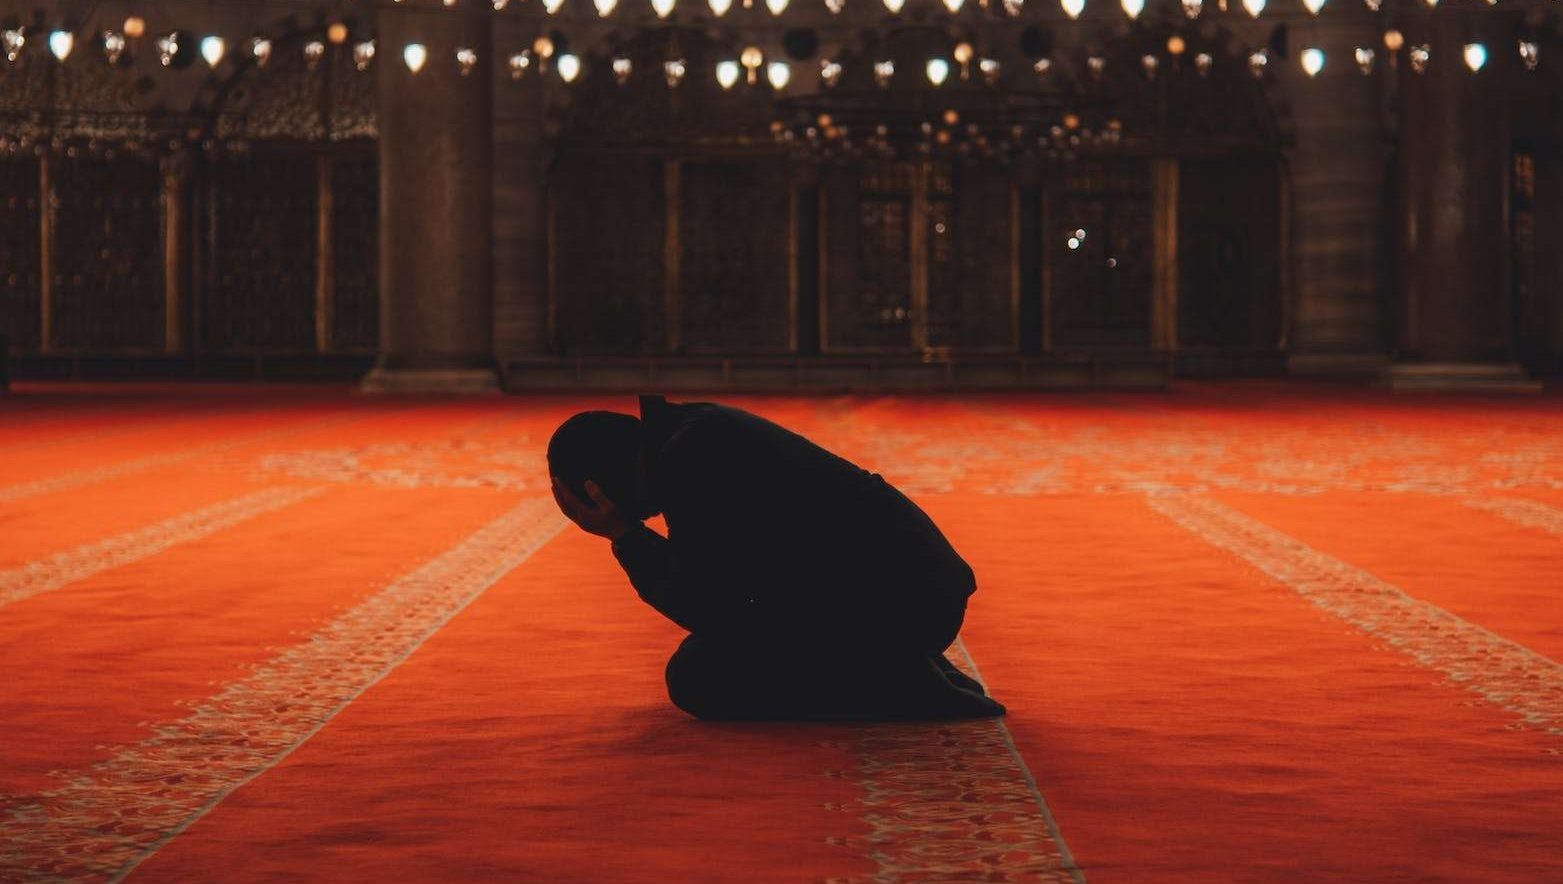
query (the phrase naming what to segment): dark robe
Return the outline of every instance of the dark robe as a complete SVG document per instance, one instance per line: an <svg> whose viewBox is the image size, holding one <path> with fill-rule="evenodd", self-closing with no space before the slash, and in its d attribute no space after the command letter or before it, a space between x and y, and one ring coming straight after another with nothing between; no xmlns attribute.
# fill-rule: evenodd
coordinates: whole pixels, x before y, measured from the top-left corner
<svg viewBox="0 0 1563 884"><path fill-rule="evenodd" d="M647 491L667 521L667 538L642 525L616 541L612 549L642 599L691 633L668 667L669 690L676 704L703 718L931 718L1003 712L941 656L958 631L975 584L973 573L924 511L880 477L769 421L739 409L708 403L671 404L661 397L641 397Z"/></svg>

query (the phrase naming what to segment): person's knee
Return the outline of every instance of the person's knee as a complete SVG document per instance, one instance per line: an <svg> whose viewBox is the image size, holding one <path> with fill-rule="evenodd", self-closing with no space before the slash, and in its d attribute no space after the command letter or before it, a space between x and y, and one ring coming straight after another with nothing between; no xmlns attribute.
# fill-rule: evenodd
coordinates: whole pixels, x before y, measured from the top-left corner
<svg viewBox="0 0 1563 884"><path fill-rule="evenodd" d="M670 701L679 709L699 719L721 718L713 702L714 688L711 655L709 645L692 634L686 638L668 661L665 671L665 682Z"/></svg>

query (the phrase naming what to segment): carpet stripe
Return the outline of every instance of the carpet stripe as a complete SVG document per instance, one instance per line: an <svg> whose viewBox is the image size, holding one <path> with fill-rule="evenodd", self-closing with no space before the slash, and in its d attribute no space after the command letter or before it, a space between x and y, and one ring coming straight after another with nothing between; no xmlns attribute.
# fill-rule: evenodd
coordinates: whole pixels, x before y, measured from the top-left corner
<svg viewBox="0 0 1563 884"><path fill-rule="evenodd" d="M859 850L879 867L870 880L876 883L967 880L1084 883L1086 879L1070 852L1033 776L1002 719L864 727L854 748L859 762L850 778L863 789L864 819L873 831L862 839L843 839L843 845ZM952 646L959 667L981 682L980 674L962 642Z"/></svg>
<svg viewBox="0 0 1563 884"><path fill-rule="evenodd" d="M286 758L366 690L385 677L455 615L554 536L565 522L550 499L538 498L522 502L445 553L388 584L384 589L201 703L181 720L156 726L150 738L117 750L113 757L67 777L59 788L31 797L0 797L0 880L121 878L245 784Z"/></svg>
<svg viewBox="0 0 1563 884"><path fill-rule="evenodd" d="M1320 608L1410 656L1418 664L1441 673L1491 703L1519 716L1525 725L1563 737L1563 665L1436 606L1420 600L1365 571L1330 556L1210 498L1187 495L1149 496L1149 506L1203 540L1238 556L1285 585Z"/></svg>
<svg viewBox="0 0 1563 884"><path fill-rule="evenodd" d="M1493 513L1511 522L1522 526L1541 529L1557 535L1563 535L1563 512L1540 502L1525 499L1509 498L1468 498L1463 501L1468 506Z"/></svg>
<svg viewBox="0 0 1563 884"><path fill-rule="evenodd" d="M113 568L120 567L163 551L179 543L200 539L258 516L273 512L322 493L323 487L280 487L268 489L181 514L146 527L72 549L7 570L0 570L0 607L53 590Z"/></svg>
<svg viewBox="0 0 1563 884"><path fill-rule="evenodd" d="M0 504L73 489L166 466L183 463L208 455L228 451L242 446L297 433L326 428L361 419L356 415L334 415L297 426L282 427L243 437L177 451L143 457L95 468L75 471L29 482L0 487Z"/></svg>

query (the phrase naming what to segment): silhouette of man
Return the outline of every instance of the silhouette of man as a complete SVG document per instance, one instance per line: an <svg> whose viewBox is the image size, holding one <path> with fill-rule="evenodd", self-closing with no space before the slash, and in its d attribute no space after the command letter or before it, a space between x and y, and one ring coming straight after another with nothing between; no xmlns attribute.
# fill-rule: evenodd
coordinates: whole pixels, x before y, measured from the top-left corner
<svg viewBox="0 0 1563 884"><path fill-rule="evenodd" d="M887 482L783 427L737 408L708 403L670 403L661 396L641 396L641 418L603 410L578 413L556 429L547 449L554 494L561 510L583 530L612 540L612 550L642 600L690 632L666 666L667 690L674 705L701 719L901 720L995 716L1005 710L942 655L958 633L975 580L971 570L925 513ZM666 539L642 523L660 512L667 522Z"/></svg>

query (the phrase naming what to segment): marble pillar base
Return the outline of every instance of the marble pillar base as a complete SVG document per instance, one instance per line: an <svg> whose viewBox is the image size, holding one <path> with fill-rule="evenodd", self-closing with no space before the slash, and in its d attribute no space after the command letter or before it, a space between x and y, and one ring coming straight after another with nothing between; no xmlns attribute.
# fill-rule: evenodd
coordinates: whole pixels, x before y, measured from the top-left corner
<svg viewBox="0 0 1563 884"><path fill-rule="evenodd" d="M494 369L420 369L376 367L367 374L361 383L361 390L374 393L468 395L497 394L502 390L498 374Z"/></svg>
<svg viewBox="0 0 1563 884"><path fill-rule="evenodd" d="M1389 367L1383 376L1390 388L1396 391L1501 392L1538 392L1543 388L1540 382L1529 379L1518 364L1510 362L1463 363L1459 362L1429 362L1425 363L1401 363Z"/></svg>
<svg viewBox="0 0 1563 884"><path fill-rule="evenodd" d="M1287 374L1296 377L1328 379L1374 379L1382 376L1389 365L1389 357L1376 353L1292 353L1287 360Z"/></svg>

